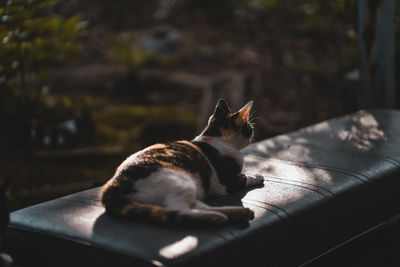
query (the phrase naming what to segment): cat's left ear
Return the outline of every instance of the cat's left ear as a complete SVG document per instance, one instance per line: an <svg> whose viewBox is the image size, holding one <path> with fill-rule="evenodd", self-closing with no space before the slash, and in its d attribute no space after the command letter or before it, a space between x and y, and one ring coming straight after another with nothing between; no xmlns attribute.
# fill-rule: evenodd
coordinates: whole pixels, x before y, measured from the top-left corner
<svg viewBox="0 0 400 267"><path fill-rule="evenodd" d="M238 111L238 114L235 120L238 125L243 125L246 121L247 123L248 119L251 109L253 105L253 101L250 101Z"/></svg>
<svg viewBox="0 0 400 267"><path fill-rule="evenodd" d="M226 103L224 99L220 99L217 104L215 108L214 114L217 115L221 115L219 114L225 115L231 112L229 107L227 103Z"/></svg>

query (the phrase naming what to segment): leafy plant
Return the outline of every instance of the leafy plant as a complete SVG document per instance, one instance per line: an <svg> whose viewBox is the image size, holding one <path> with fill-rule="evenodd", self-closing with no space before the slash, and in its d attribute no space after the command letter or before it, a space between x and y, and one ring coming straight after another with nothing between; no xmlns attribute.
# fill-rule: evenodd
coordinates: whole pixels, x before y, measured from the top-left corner
<svg viewBox="0 0 400 267"><path fill-rule="evenodd" d="M54 112L57 107L45 101L50 89L46 85L46 79L49 72L53 67L71 60L81 49L79 40L83 34L86 26L86 22L80 22L77 16L66 18L53 14L54 0L1 0L0 6L0 122L5 126L2 140L8 143L12 141L21 144L29 143L34 129L34 124L42 124L44 128L53 128L54 124L59 123L66 118L48 119L54 117Z"/></svg>

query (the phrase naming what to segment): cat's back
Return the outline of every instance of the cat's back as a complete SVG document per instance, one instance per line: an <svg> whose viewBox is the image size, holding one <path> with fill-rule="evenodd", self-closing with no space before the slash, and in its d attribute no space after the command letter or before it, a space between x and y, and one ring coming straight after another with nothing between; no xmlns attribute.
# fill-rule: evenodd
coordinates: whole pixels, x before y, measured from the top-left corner
<svg viewBox="0 0 400 267"><path fill-rule="evenodd" d="M155 144L144 149L130 156L117 168L116 175L126 175L133 178L136 177L138 178L144 175L146 170L151 171L155 171L161 168L170 168L179 171L191 173L211 173L211 168L206 158L201 152L200 148L188 141L174 141L172 142Z"/></svg>
<svg viewBox="0 0 400 267"><path fill-rule="evenodd" d="M117 169L112 179L106 183L105 188L119 188L118 191L123 188L129 188L132 184L164 171L172 170L193 177L203 186L206 191L209 188L210 180L213 170L208 160L202 153L199 147L188 141L174 141L172 142L155 144L133 154L123 161Z"/></svg>

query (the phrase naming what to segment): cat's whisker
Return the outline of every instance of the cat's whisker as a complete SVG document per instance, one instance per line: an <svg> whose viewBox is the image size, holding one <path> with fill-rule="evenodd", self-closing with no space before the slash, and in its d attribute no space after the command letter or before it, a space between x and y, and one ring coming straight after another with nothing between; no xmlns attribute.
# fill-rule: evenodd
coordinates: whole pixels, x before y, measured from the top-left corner
<svg viewBox="0 0 400 267"><path fill-rule="evenodd" d="M255 120L259 120L261 117L256 115L255 111L254 113L250 114L248 121L250 124L254 123Z"/></svg>
<svg viewBox="0 0 400 267"><path fill-rule="evenodd" d="M255 111L251 111L250 116L253 116L258 113Z"/></svg>
<svg viewBox="0 0 400 267"><path fill-rule="evenodd" d="M254 119L249 120L248 123L252 126L254 127L256 123L255 120L257 119L252 118Z"/></svg>
<svg viewBox="0 0 400 267"><path fill-rule="evenodd" d="M261 118L260 116L252 115L254 116L250 116L249 119L250 120L257 120Z"/></svg>
<svg viewBox="0 0 400 267"><path fill-rule="evenodd" d="M253 119L257 120L261 118L260 116L253 116L248 119L250 120L255 120Z"/></svg>

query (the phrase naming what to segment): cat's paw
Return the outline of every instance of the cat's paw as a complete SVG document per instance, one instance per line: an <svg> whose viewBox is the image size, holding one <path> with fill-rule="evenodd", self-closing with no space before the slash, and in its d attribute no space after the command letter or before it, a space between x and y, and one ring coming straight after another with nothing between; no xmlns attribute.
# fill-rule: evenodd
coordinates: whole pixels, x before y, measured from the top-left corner
<svg viewBox="0 0 400 267"><path fill-rule="evenodd" d="M216 225L223 225L227 223L228 219L229 218L225 215L221 213L213 213L208 216L206 220L207 222L208 223Z"/></svg>
<svg viewBox="0 0 400 267"><path fill-rule="evenodd" d="M246 187L252 187L259 186L263 185L264 181L264 179L263 175L259 174L254 174L256 175L246 175L247 178L246 183Z"/></svg>
<svg viewBox="0 0 400 267"><path fill-rule="evenodd" d="M230 221L237 222L247 222L253 219L254 219L254 213L251 209L243 207L236 207L234 208L230 208L224 211L227 216L228 216Z"/></svg>
<svg viewBox="0 0 400 267"><path fill-rule="evenodd" d="M254 219L254 213L251 209L247 208L243 208L242 211L236 219L235 217L235 221L242 222L247 222Z"/></svg>
<svg viewBox="0 0 400 267"><path fill-rule="evenodd" d="M254 218L254 213L251 209L247 208L243 208L247 211L244 212L244 215L242 221L246 221L253 220Z"/></svg>

